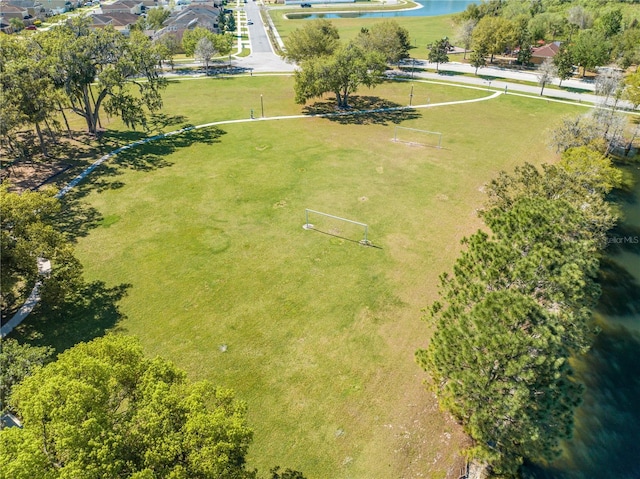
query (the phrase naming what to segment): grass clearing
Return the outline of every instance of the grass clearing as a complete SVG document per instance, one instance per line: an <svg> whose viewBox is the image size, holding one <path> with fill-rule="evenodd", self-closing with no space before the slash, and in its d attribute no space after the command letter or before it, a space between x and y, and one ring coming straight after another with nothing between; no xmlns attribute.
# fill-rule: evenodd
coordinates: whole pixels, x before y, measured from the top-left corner
<svg viewBox="0 0 640 479"><path fill-rule="evenodd" d="M447 15L429 17L413 17L409 16L384 18L359 18L331 19L332 23L336 26L343 41L348 41L356 37L362 28L369 28L373 25L390 19L395 21L409 31L410 44L414 47L409 53L413 58L428 58L427 44L445 36L452 37L454 29L453 16ZM285 10L273 9L269 12L279 34L284 41L291 31L302 27L309 20L301 19L288 19L283 16L289 13L302 13L298 10Z"/></svg>
<svg viewBox="0 0 640 479"><path fill-rule="evenodd" d="M499 171L527 161L539 163L554 157L543 145L544 130L563 115L580 111L576 107L505 95L483 102L419 110L401 117L401 126L443 132L443 150L392 143L394 117L364 117L342 122L323 118L235 123L201 131L202 136L133 149L95 171L92 180L80 185L79 196L104 219L78 242L77 251L89 279L104 281L108 286L131 285L119 304L126 317L117 324L117 330L140 337L146 351L174 361L194 379L205 379L235 389L239 398L248 401L250 420L257 434L249 456L250 465L265 471L276 464L302 470L310 478L445 477L457 477L456 452L465 439L458 427L442 415L421 382L425 377L413 360L414 351L428 342L429 325L420 321L421 309L435 299L438 275L450 268L460 248L459 240L481 225L474 212L483 200L482 185ZM300 114L301 106L293 104L291 76L173 81L165 95L166 132L177 126L248 117L249 107L259 111L260 94L264 95L266 116ZM305 207L368 223L370 240L379 248L362 247L340 236L302 230ZM487 91L414 82L414 104L426 96L434 103L487 96ZM378 96L399 104L407 104L410 84L389 82L361 96ZM110 142L126 141L129 133L115 131Z"/></svg>

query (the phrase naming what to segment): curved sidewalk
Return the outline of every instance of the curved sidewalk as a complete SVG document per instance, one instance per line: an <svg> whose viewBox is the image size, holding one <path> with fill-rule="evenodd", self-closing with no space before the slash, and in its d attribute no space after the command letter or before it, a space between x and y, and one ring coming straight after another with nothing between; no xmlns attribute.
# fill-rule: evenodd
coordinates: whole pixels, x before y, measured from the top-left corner
<svg viewBox="0 0 640 479"><path fill-rule="evenodd" d="M69 192L104 162L123 151L163 138L180 134L192 130L228 124L297 119L314 118L325 118L376 113L428 108L479 102L493 99L500 96L503 92L495 92L490 95L474 99L439 103L376 109L307 115L292 115L272 117L226 120L208 123L186 128L140 140L114 150L98 159L72 180L56 194L56 198L61 198ZM37 281L28 299L16 314L5 324L0 329L0 337L4 338L14 330L33 310L40 300L39 290L41 286L41 281Z"/></svg>

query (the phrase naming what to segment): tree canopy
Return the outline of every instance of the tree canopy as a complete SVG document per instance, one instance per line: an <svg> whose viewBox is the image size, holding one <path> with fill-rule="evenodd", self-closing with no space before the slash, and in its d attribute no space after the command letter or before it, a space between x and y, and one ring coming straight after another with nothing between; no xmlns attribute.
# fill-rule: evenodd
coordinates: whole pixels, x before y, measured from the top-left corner
<svg viewBox="0 0 640 479"><path fill-rule="evenodd" d="M336 97L337 106L341 108L347 108L350 95L362 85L369 87L379 84L383 79L383 74L386 68L386 63L382 54L376 51L366 51L354 41L346 45L340 46L333 55L313 58L303 61L300 69L295 71L295 94L297 103L303 104L309 99L320 96L327 92L333 92Z"/></svg>
<svg viewBox="0 0 640 479"><path fill-rule="evenodd" d="M366 50L372 50L380 52L388 63L396 63L408 57L410 48L409 33L405 28L400 26L396 21L390 20L372 25L370 29L363 28L357 38L356 42Z"/></svg>
<svg viewBox="0 0 640 479"><path fill-rule="evenodd" d="M0 413L6 410L7 402L13 388L28 376L48 362L53 352L53 348L32 346L28 344L20 344L17 340L10 338L4 338L0 347Z"/></svg>
<svg viewBox="0 0 640 479"><path fill-rule="evenodd" d="M146 359L138 342L131 337L110 335L87 343L82 343L59 355L58 359L25 379L12 393L11 403L23 420L23 429L10 428L0 432L0 443L3 453L0 459L0 477L8 479L82 477L181 478L187 479L202 478L237 479L254 477L254 472L245 469L245 457L253 433L246 423L246 405L235 399L232 391L203 382L189 383L184 372L161 358Z"/></svg>
<svg viewBox="0 0 640 479"><path fill-rule="evenodd" d="M428 59L431 62L436 63L436 69L438 72L440 63L445 63L449 61L448 52L450 45L449 41L447 37L443 37L443 38L432 43L427 46L428 50L429 50Z"/></svg>
<svg viewBox="0 0 640 479"><path fill-rule="evenodd" d="M89 132L96 133L99 125L99 117L102 109L111 115L120 117L127 126L134 127L146 124L146 111L156 111L162 106L161 91L167 84L159 75L160 56L148 38L139 31L132 31L129 38L109 27L102 29L91 29L86 19L78 17L65 24L38 35L43 54L52 60L51 70L54 84L63 90L69 99L72 111L84 118Z"/></svg>
<svg viewBox="0 0 640 479"><path fill-rule="evenodd" d="M452 274L442 274L440 300L432 305L429 316L437 328L427 349L416 352L417 361L431 374L431 386L442 406L457 418L474 441L469 455L487 462L493 474L514 479L525 458L551 460L559 454L559 440L571 436L574 411L580 401L582 387L573 377L568 359L589 349L593 335L590 312L601 292L596 282L599 250L606 245L605 234L615 224L616 214L604 199L606 194L621 182L621 175L602 154L587 147L566 150L558 165L545 165L541 171L528 163L511 174L503 172L487 186L489 201L481 214L490 232L481 231L462 241L466 248L456 262Z"/></svg>
<svg viewBox="0 0 640 479"><path fill-rule="evenodd" d="M490 61L493 62L493 55L500 54L508 47L513 45L516 40L514 25L511 21L501 17L490 17L488 16L481 19L476 26L473 32L473 41L474 49L480 49L486 51L490 56Z"/></svg>
<svg viewBox="0 0 640 479"><path fill-rule="evenodd" d="M2 264L1 270L0 295L3 310L10 310L26 297L38 278L37 261L39 257L49 259L52 264L52 273L45 278L42 292L44 301L55 302L72 293L81 282L82 267L73 254L72 246L64 234L60 231L56 219L60 209L60 204L52 189L39 192L26 191L21 194L9 191L9 183L0 184L0 204L2 204L2 214L0 218L0 256Z"/></svg>
<svg viewBox="0 0 640 479"><path fill-rule="evenodd" d="M318 57L331 55L335 52L339 45L339 34L337 28L329 21L325 19L319 19L308 23L303 27L295 30L286 38L284 56L287 61L298 63Z"/></svg>

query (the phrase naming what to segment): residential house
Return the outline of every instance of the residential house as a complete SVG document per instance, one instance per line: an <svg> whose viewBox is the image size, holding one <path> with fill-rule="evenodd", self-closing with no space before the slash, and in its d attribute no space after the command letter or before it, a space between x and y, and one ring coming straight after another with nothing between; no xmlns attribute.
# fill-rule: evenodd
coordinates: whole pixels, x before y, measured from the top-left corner
<svg viewBox="0 0 640 479"><path fill-rule="evenodd" d="M538 65L542 64L547 58L552 59L558 52L560 48L560 42L556 41L539 47L533 48L532 53L531 59L531 63Z"/></svg>
<svg viewBox="0 0 640 479"><path fill-rule="evenodd" d="M136 24L139 20L140 16L132 14L127 12L128 13L91 14L92 24L92 28L103 28L107 26L111 26L116 30L128 36L132 25Z"/></svg>
<svg viewBox="0 0 640 479"><path fill-rule="evenodd" d="M143 10L143 0L119 0L111 4L101 4L101 10L103 14L130 13L136 15L140 15Z"/></svg>
<svg viewBox="0 0 640 479"><path fill-rule="evenodd" d="M185 31L194 29L197 27L205 28L215 33L219 33L218 26L218 20L221 12L220 8L207 5L193 5L193 4L180 11L173 12L169 18L164 23L164 27L156 33L154 37L158 38L167 33L174 35L177 39L180 42Z"/></svg>

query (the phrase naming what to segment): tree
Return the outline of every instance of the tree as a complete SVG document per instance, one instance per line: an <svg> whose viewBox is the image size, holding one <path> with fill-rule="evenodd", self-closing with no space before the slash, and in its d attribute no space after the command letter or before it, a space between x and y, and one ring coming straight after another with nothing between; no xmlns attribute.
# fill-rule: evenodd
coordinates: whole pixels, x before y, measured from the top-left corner
<svg viewBox="0 0 640 479"><path fill-rule="evenodd" d="M611 106L614 111L617 106L617 104L622 95L624 87L624 81L622 73L620 71L612 69L607 69L602 72L596 77L595 90L596 95L603 97L602 106L608 106L610 97L614 99L614 103Z"/></svg>
<svg viewBox="0 0 640 479"><path fill-rule="evenodd" d="M445 63L449 61L448 53L448 49L450 45L447 37L443 37L443 38L432 43L427 46L429 51L428 56L428 61L436 63L436 70L439 71L439 63Z"/></svg>
<svg viewBox="0 0 640 479"><path fill-rule="evenodd" d="M478 69L481 67L485 67L487 63L487 52L482 48L478 48L472 52L470 56L470 63L475 69L475 75L477 75Z"/></svg>
<svg viewBox="0 0 640 479"><path fill-rule="evenodd" d="M9 191L9 185L6 181L0 187L0 204L2 204L2 215L0 219L0 257L2 265L0 272L0 296L2 303L2 309L6 311L14 308L20 301L24 300L38 278L37 259L41 257L49 259L53 268L51 274L45 278L42 290L43 300L54 306L76 290L81 281L82 266L74 256L70 242L58 227L57 215L60 210L60 203L52 189L38 192L26 191L20 194Z"/></svg>
<svg viewBox="0 0 640 479"><path fill-rule="evenodd" d="M14 386L18 384L28 376L32 374L39 368L48 362L53 353L53 349L48 347L38 347L27 344L20 344L17 340L10 338L4 338L0 346L0 413L5 411L8 399Z"/></svg>
<svg viewBox="0 0 640 479"><path fill-rule="evenodd" d="M196 47L199 41L203 38L208 38L214 45L215 39L215 34L212 32L202 27L197 27L192 30L186 30L183 35L182 42L182 47L184 51L185 55L189 57L194 56Z"/></svg>
<svg viewBox="0 0 640 479"><path fill-rule="evenodd" d="M547 58L540 66L537 73L539 84L541 86L541 90L540 95L542 96L546 84L553 81L554 78L557 77L557 69L553 62L551 58Z"/></svg>
<svg viewBox="0 0 640 479"><path fill-rule="evenodd" d="M604 13L603 15L598 18L595 25L603 34L606 38L610 38L616 35L621 32L622 28L622 19L623 21L622 13L620 9L615 9Z"/></svg>
<svg viewBox="0 0 640 479"><path fill-rule="evenodd" d="M466 313L447 315L448 327L441 318L428 351L418 351L417 361L433 375L433 384L441 405L462 422L475 443L470 452L472 456L490 463L493 473L502 477L516 477L524 458L552 459L559 455L559 440L570 436L573 422L573 412L580 400L581 387L573 382L566 355L557 354L563 350L559 336L548 322L548 314L530 298L517 292L499 291L490 293Z"/></svg>
<svg viewBox="0 0 640 479"><path fill-rule="evenodd" d="M517 54L516 62L521 65L526 66L530 65L533 51L530 45L525 43L526 44L521 44L520 48Z"/></svg>
<svg viewBox="0 0 640 479"><path fill-rule="evenodd" d="M149 27L154 30L160 30L162 27L165 21L169 17L171 12L167 10L162 7L152 8L147 13L146 21Z"/></svg>
<svg viewBox="0 0 640 479"><path fill-rule="evenodd" d="M556 67L557 75L559 79L559 85L561 87L562 81L572 77L573 73L573 59L570 50L565 47L565 45L561 45L559 50L553 58L553 62Z"/></svg>
<svg viewBox="0 0 640 479"><path fill-rule="evenodd" d="M620 67L626 70L626 69L635 64L636 66L640 65L640 28L628 28L623 32L612 39L613 47L613 56ZM638 71L637 66L635 71Z"/></svg>
<svg viewBox="0 0 640 479"><path fill-rule="evenodd" d="M567 13L567 18L568 22L576 27L581 30L590 28L593 22L593 17L585 8L580 5L576 5L571 7Z"/></svg>
<svg viewBox="0 0 640 479"><path fill-rule="evenodd" d="M235 399L232 391L214 386L206 382L190 383L186 378L186 374L169 362L159 358L146 359L138 342L132 337L109 335L87 343L81 343L59 355L58 359L29 376L15 389L10 402L23 420L23 429L11 428L0 431L0 446L3 452L0 462L0 477L7 478L37 477L41 478L84 477L91 471L91 477L174 478L204 478L237 479L254 477L254 472L245 470L245 457L253 434L246 422L246 405Z"/></svg>
<svg viewBox="0 0 640 479"><path fill-rule="evenodd" d="M543 165L542 171L527 163L515 169L513 174L502 172L488 184L486 189L488 197L487 209L508 210L521 198L543 198L550 200L561 198L583 214L583 229L595 243L601 246L606 244L606 232L615 225L618 216L613 207L603 199L612 188L621 186L622 182L621 172L612 166L610 161L603 154L588 147L583 146L569 149L563 152L561 161L556 165Z"/></svg>
<svg viewBox="0 0 640 479"><path fill-rule="evenodd" d="M207 75L209 72L209 65L216 51L212 42L209 38L203 36L198 42L195 49L195 58L203 63Z"/></svg>
<svg viewBox="0 0 640 479"><path fill-rule="evenodd" d="M640 72L636 72L633 74L629 75L625 78L625 82L624 97L633 104L634 108L638 108L640 105Z"/></svg>
<svg viewBox="0 0 640 479"><path fill-rule="evenodd" d="M454 37L456 44L459 43L464 47L464 52L463 59L466 59L467 50L469 50L471 46L473 38L473 31L478 21L470 18L460 23L456 28L456 32Z"/></svg>
<svg viewBox="0 0 640 479"><path fill-rule="evenodd" d="M403 59L408 58L408 53L410 46L408 31L393 20L388 20L383 22L372 25L370 29L362 29L357 38L356 42L366 50L374 50L379 52L384 56L386 61L390 63L397 63Z"/></svg>
<svg viewBox="0 0 640 479"><path fill-rule="evenodd" d="M147 111L156 111L163 105L160 92L166 85L166 80L160 77L158 67L160 59L149 39L140 32L133 31L128 38L111 28L91 29L86 18L73 18L65 25L39 35L44 49L56 63L52 70L55 83L63 88L70 101L72 111L84 118L89 132L95 134L98 130L100 113L102 109L108 114L120 117L127 126L134 128L139 125L146 126Z"/></svg>
<svg viewBox="0 0 640 479"><path fill-rule="evenodd" d="M609 43L601 32L593 30L583 30L579 32L574 41L570 46L571 55L575 63L583 69L583 78L587 69L591 69L609 62Z"/></svg>
<svg viewBox="0 0 640 479"><path fill-rule="evenodd" d="M478 23L473 32L473 41L474 49L482 49L490 55L490 62L493 63L493 56L504 52L507 47L512 46L516 40L513 22L501 17L483 17Z"/></svg>
<svg viewBox="0 0 640 479"><path fill-rule="evenodd" d="M488 204L480 213L491 233L481 231L462 241L466 248L455 263L452 275L441 275L440 299L429 309L436 328L427 350L417 350L416 359L431 375L431 388L437 395L441 406L457 418L475 442L468 454L490 464L491 472L500 477L515 478L525 458L551 460L559 454L559 441L571 435L574 411L580 401L582 387L573 380L569 360L572 356L586 352L592 340L589 310L595 306L601 290L595 280L598 272L597 251L606 245L604 235L615 223L616 216L604 196L621 182L621 173L613 168L609 160L590 148L567 150L558 165L544 165L541 172L529 163L516 169L514 175L503 172L487 186Z"/></svg>
<svg viewBox="0 0 640 479"><path fill-rule="evenodd" d="M233 36L227 33L223 34L219 34L214 36L214 42L213 44L216 51L222 56L226 56L230 54L233 46Z"/></svg>
<svg viewBox="0 0 640 479"><path fill-rule="evenodd" d="M172 70L174 69L174 56L180 52L181 46L175 35L170 33L166 33L156 40L154 44L156 48L161 61L165 61L169 62Z"/></svg>
<svg viewBox="0 0 640 479"><path fill-rule="evenodd" d="M318 97L327 92L333 92L336 97L337 107L342 108L348 108L349 97L361 85L372 87L382 82L386 64L381 53L374 51L366 51L354 41L346 45L340 46L333 55L313 58L303 61L300 69L295 71L295 94L297 103L303 104L311 98Z"/></svg>
<svg viewBox="0 0 640 479"><path fill-rule="evenodd" d="M561 124L551 129L549 137L550 137L549 145L555 148L556 152L562 152L575 147L594 145L598 139L602 139L602 127L595 122L592 116L586 114L573 117L566 117L562 119Z"/></svg>
<svg viewBox="0 0 640 479"><path fill-rule="evenodd" d="M284 58L289 62L301 63L303 61L318 57L331 55L336 51L339 45L339 36L337 28L329 21L325 19L319 19L305 24L304 27L294 30L286 39L284 43L285 49Z"/></svg>
<svg viewBox="0 0 640 479"><path fill-rule="evenodd" d="M532 39L535 41L539 40L556 39L559 34L564 32L566 28L566 20L560 13L547 11L536 15L529 20L528 27Z"/></svg>
<svg viewBox="0 0 640 479"><path fill-rule="evenodd" d="M13 31L14 32L18 32L22 31L25 27L24 22L20 18L14 17L9 20L9 23Z"/></svg>
<svg viewBox="0 0 640 479"><path fill-rule="evenodd" d="M17 41L12 37L5 37L0 42L0 62L4 65L0 72L0 86L6 96L4 108L12 108L16 114L13 118L15 122L13 127L19 127L24 125L35 126L42 154L49 157L42 129L42 125L55 120L59 95L49 74L47 60L37 42L31 37Z"/></svg>

